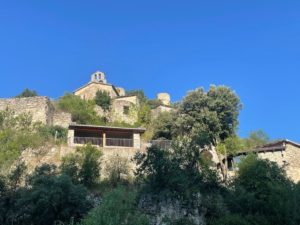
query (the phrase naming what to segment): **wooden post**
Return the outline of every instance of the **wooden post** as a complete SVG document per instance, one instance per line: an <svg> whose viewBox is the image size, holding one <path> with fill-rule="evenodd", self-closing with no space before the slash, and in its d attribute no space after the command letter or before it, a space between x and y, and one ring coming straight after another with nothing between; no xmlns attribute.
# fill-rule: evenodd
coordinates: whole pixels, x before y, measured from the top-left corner
<svg viewBox="0 0 300 225"><path fill-rule="evenodd" d="M103 147L106 147L106 134L107 133L103 132Z"/></svg>

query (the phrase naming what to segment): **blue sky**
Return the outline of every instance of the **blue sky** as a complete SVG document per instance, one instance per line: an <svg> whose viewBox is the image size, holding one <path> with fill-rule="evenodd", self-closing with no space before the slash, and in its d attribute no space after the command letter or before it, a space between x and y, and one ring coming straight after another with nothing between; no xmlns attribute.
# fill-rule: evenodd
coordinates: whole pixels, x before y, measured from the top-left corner
<svg viewBox="0 0 300 225"><path fill-rule="evenodd" d="M200 87L208 88L212 84L229 86L237 92L244 106L240 116L239 134L244 137L252 130L262 129L268 133L271 138L286 138L300 142L299 98L300 90L300 1L252 0L168 1L97 1L87 0L83 1L53 0L49 1L31 0L24 1L2 0L0 10L0 97L15 96L26 87L37 90L39 94L57 98L65 92L73 90L89 81L91 73L97 70L105 72L109 82L127 89L143 89L149 98L154 98L157 92L169 92L174 101L180 100L188 91Z"/></svg>

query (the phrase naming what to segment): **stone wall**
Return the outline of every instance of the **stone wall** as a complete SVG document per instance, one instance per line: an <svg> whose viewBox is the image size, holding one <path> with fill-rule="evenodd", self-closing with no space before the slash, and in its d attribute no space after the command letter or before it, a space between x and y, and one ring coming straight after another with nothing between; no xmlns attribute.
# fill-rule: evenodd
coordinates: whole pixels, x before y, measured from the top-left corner
<svg viewBox="0 0 300 225"><path fill-rule="evenodd" d="M112 104L112 109L110 115L110 120L113 122L124 122L130 124L134 124L138 119L138 107L136 102L133 101L135 101L134 98L128 98L130 99L125 98L121 98L119 99L115 99ZM124 107L128 107L128 112L126 113L124 109Z"/></svg>
<svg viewBox="0 0 300 225"><path fill-rule="evenodd" d="M53 118L54 112L55 110L48 97L30 97L26 98L16 98L4 99L0 99L0 110L4 110L8 108L14 111L16 114L29 113L33 116L32 117L33 122L41 122L44 124L48 125L52 125L53 123Z"/></svg>
<svg viewBox="0 0 300 225"><path fill-rule="evenodd" d="M54 112L53 117L53 125L62 126L60 127L68 128L69 125L72 121L72 117L70 113L62 112L56 112L58 111Z"/></svg>
<svg viewBox="0 0 300 225"><path fill-rule="evenodd" d="M263 159L267 159L271 161L276 162L280 167L284 165L285 157L285 151L271 151L267 152L262 152L258 153L259 158Z"/></svg>
<svg viewBox="0 0 300 225"><path fill-rule="evenodd" d="M71 121L71 116L69 113L61 112L56 112L53 105L48 97L43 97L37 96L39 97L16 98L4 99L0 99L0 110L4 110L8 108L14 111L16 115L22 114L24 113L28 113L32 115L32 122L40 122L46 125L58 125L67 128Z"/></svg>
<svg viewBox="0 0 300 225"><path fill-rule="evenodd" d="M267 159L271 161L276 162L280 167L284 167L289 178L290 178L295 182L299 182L300 180L300 148L288 143L287 142L285 150L279 151L260 152L258 155L261 159Z"/></svg>
<svg viewBox="0 0 300 225"><path fill-rule="evenodd" d="M300 148L290 144L287 144L286 147L285 155L286 165L286 170L287 174L293 181L298 182L300 181Z"/></svg>

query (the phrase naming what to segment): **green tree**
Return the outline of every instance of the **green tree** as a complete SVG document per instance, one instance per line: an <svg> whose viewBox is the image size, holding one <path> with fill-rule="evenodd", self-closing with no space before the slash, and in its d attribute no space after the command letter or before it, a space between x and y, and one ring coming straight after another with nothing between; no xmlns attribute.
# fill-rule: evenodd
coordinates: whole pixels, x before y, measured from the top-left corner
<svg viewBox="0 0 300 225"><path fill-rule="evenodd" d="M199 153L196 149L196 147L190 146L186 147L174 146L172 150L161 149L155 146L153 146L148 149L147 154L143 153L136 153L135 160L137 164L136 174L137 178L140 182L144 183L145 191L156 194L161 194L164 196L168 195L172 197L177 196L184 199L191 200L201 191L208 193L211 193L219 189L219 180L216 173L208 168L205 164L201 162Z"/></svg>
<svg viewBox="0 0 300 225"><path fill-rule="evenodd" d="M172 140L172 133L173 123L175 119L175 117L173 113L165 112L163 112L159 114L158 117L153 120L151 125L153 128L154 129L153 134L153 139L158 139L163 138L168 140Z"/></svg>
<svg viewBox="0 0 300 225"><path fill-rule="evenodd" d="M11 165L20 155L24 150L30 147L35 148L45 144L47 142L51 142L49 136L45 136L39 132L38 126L32 122L32 116L26 113L17 115L12 111L8 109L0 112L0 173L7 173L7 171Z"/></svg>
<svg viewBox="0 0 300 225"><path fill-rule="evenodd" d="M235 134L236 128L238 124L238 117L241 106L238 96L229 88L222 86L219 87L211 86L210 90L206 92L201 88L191 92L185 97L178 110L177 118L174 125L174 133L178 136L188 136L193 142L201 147L204 147L208 145L215 145L218 143Z"/></svg>
<svg viewBox="0 0 300 225"><path fill-rule="evenodd" d="M82 147L78 147L75 154L70 154L63 158L62 163L60 168L62 173L67 175L71 177L72 181L76 183L80 183L87 187L91 187L96 184L100 177L101 165L101 159L102 153L99 149L89 144Z"/></svg>
<svg viewBox="0 0 300 225"><path fill-rule="evenodd" d="M45 173L40 167L40 171L34 174L34 176L29 179L28 185L31 187L22 192L20 197L15 204L18 209L16 213L16 224L32 225L31 224L37 225L42 224L49 225L53 225L55 221L68 222L73 218L77 222L90 208L90 203L86 200L87 192L85 188L79 185L74 185L69 177L64 175L57 175L53 172L49 172L48 167L42 167L46 169Z"/></svg>
<svg viewBox="0 0 300 225"><path fill-rule="evenodd" d="M96 93L95 99L95 103L99 106L105 111L109 111L109 110L111 106L111 98L109 94L105 91L98 90Z"/></svg>
<svg viewBox="0 0 300 225"><path fill-rule="evenodd" d="M136 195L134 192L125 190L124 188L117 188L104 196L102 204L91 211L81 223L81 225L148 225L149 223L147 217L140 212L135 205L136 205Z"/></svg>
<svg viewBox="0 0 300 225"><path fill-rule="evenodd" d="M257 130L259 131L252 131L246 139L244 139L244 143L246 151L247 150L251 150L256 147L259 147L268 143L270 140L267 134L262 130Z"/></svg>
<svg viewBox="0 0 300 225"><path fill-rule="evenodd" d="M238 214L244 216L252 215L252 218L248 221L252 224L280 225L284 224L288 225L296 224L294 214L290 209L293 195L293 184L286 176L284 169L279 167L275 162L271 162L267 160L263 160L254 155L250 155L243 159L239 166L238 174L233 183L233 193L228 200L229 204L229 208L232 213Z"/></svg>
<svg viewBox="0 0 300 225"><path fill-rule="evenodd" d="M37 92L35 90L31 90L27 88L23 90L23 92L16 96L17 98L32 97L38 96Z"/></svg>
<svg viewBox="0 0 300 225"><path fill-rule="evenodd" d="M104 120L98 116L97 115L96 111L94 109L95 103L92 101L87 101L82 99L78 96L72 95L74 94L68 94L68 93L61 97L57 103L57 105L58 109L71 113L73 121L82 124L95 124L102 125L104 124Z"/></svg>
<svg viewBox="0 0 300 225"><path fill-rule="evenodd" d="M113 186L117 186L117 185L127 181L129 174L129 162L127 158L119 156L120 155L114 155L110 157L106 163L105 172L106 176L107 176L109 181Z"/></svg>

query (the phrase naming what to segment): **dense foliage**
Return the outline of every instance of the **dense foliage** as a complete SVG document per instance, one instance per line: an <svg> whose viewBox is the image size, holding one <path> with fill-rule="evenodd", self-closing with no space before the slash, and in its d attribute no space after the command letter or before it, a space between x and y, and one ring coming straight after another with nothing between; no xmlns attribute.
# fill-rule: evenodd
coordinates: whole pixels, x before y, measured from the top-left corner
<svg viewBox="0 0 300 225"><path fill-rule="evenodd" d="M13 224L26 225L38 225L43 224L48 225L52 225L57 222L64 222L77 221L90 209L91 204L87 199L87 191L83 186L73 184L71 180L68 176L58 174L54 166L48 165L43 165L37 168L33 174L23 178L27 181L24 186L17 185L24 174L18 172L19 176L8 176L8 178L1 180L0 194L0 224L7 225ZM23 172L25 172L23 167Z"/></svg>
<svg viewBox="0 0 300 225"><path fill-rule="evenodd" d="M104 111L108 111L110 109L111 103L111 98L109 94L110 93L108 93L104 91L100 91L100 90L96 92L95 101L96 104L101 107Z"/></svg>
<svg viewBox="0 0 300 225"><path fill-rule="evenodd" d="M76 122L80 124L94 124L103 125L104 123L104 119L99 117L94 109L95 103L94 101L87 101L79 97L68 93L61 97L57 103L57 105L58 109L71 113L72 117L72 121Z"/></svg>
<svg viewBox="0 0 300 225"><path fill-rule="evenodd" d="M142 91L130 91L127 95L137 95L140 101L139 116L139 124L147 126L151 132L152 138L172 140L172 148L164 149L154 145L148 149L147 153L137 153L134 159L137 165L135 173L137 179L129 183L130 169L129 160L116 155L107 159L103 171L106 177L100 180L102 154L99 149L89 145L77 149L75 153L65 156L59 169L52 165L42 165L30 174L26 173L25 164L15 162L21 152L28 147L37 147L56 139L56 143L65 139L66 130L60 127L50 127L32 123L30 115L24 114L17 116L10 110L0 111L0 165L3 170L14 169L0 176L0 224L49 225L61 223L66 224L97 225L147 225L152 214L145 215L139 206L139 201L146 195L154 196L158 202L162 199L173 200L202 213L208 225L283 225L296 225L300 223L300 184L295 184L287 178L284 168L267 160L262 160L253 155L246 156L238 165L237 176L228 182L223 182L217 170L211 168L202 151L214 145L220 155L233 154L239 151L245 151L267 143L269 139L263 131L252 132L245 140L237 136L238 117L241 106L238 96L229 88L212 86L207 92L201 89L190 92L176 107L172 113L162 113L156 118L151 118L151 108L156 107L160 102L148 100ZM67 93L57 103L59 109L70 112L75 122L101 124L103 120L97 116L94 110L95 103L105 108L98 100L86 101ZM165 225L193 225L193 221L185 215L182 219L165 218ZM14 161L14 166L10 167Z"/></svg>
<svg viewBox="0 0 300 225"><path fill-rule="evenodd" d="M123 188L118 188L104 196L102 204L98 207L92 210L82 222L81 225L148 225L149 223L147 217L140 212L136 206L136 196L135 192L127 190Z"/></svg>
<svg viewBox="0 0 300 225"><path fill-rule="evenodd" d="M64 142L66 137L66 129L62 128L58 126L46 126L41 124L33 123L32 120L32 115L24 113L26 114L15 115L14 111L8 109L0 112L0 173L5 172L10 165L16 160L25 149L30 148L36 148L44 145L48 142L55 143L55 141Z"/></svg>
<svg viewBox="0 0 300 225"><path fill-rule="evenodd" d="M101 167L100 163L100 159L102 155L101 151L92 145L88 145L83 147L78 147L76 153L68 155L62 159L61 169L62 173L67 175L71 178L74 183L81 183L87 187L91 187L96 184L99 180Z"/></svg>
<svg viewBox="0 0 300 225"><path fill-rule="evenodd" d="M299 204L294 200L299 199L299 192L298 185L293 184L286 176L284 170L275 163L267 160L258 159L255 155L249 155L239 165L238 175L234 180L231 186L229 194L225 196L228 213L222 216L212 224L221 224L223 220L228 224L235 222L237 224L251 224L280 225L284 224L289 225L299 224L299 217L300 209Z"/></svg>

